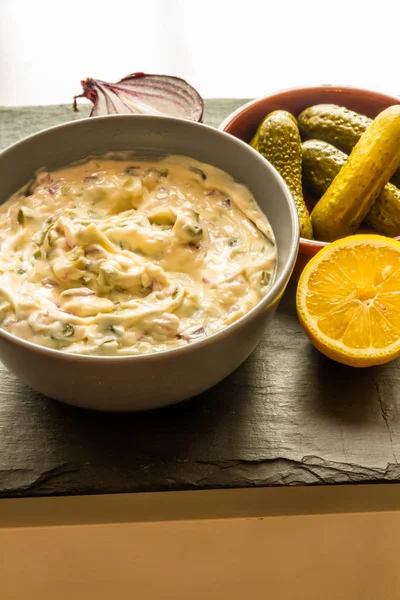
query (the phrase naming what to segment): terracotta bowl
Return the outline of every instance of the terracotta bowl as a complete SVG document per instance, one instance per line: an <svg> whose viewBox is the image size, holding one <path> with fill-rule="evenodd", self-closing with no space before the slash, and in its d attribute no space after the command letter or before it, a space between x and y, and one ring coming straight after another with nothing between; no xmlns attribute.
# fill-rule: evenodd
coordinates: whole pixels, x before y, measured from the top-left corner
<svg viewBox="0 0 400 600"><path fill-rule="evenodd" d="M376 117L381 111L392 105L400 103L400 98L362 89L347 87L325 85L316 87L296 88L276 93L247 103L229 115L220 125L220 129L246 142L251 140L259 124L267 114L274 110L281 109L287 110L296 116L306 108L313 105L323 103L330 103L343 106L372 118ZM308 261L329 242L310 240L300 238L299 252L292 279L297 280Z"/></svg>

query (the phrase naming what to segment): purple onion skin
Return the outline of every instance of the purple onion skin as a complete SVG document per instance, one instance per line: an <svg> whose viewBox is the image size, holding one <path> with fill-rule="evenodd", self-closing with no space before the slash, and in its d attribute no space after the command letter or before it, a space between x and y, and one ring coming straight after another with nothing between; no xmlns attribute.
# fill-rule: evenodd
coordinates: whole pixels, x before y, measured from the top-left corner
<svg viewBox="0 0 400 600"><path fill-rule="evenodd" d="M90 100L93 104L90 116L95 116L111 114L158 114L166 116L174 116L200 122L202 121L204 109L204 101L198 92L188 83L183 79L173 76L153 74L146 74L140 71L127 76L114 84L91 78L80 81L84 92L74 97L73 108L77 112L77 98L84 97Z"/></svg>
<svg viewBox="0 0 400 600"><path fill-rule="evenodd" d="M189 342L206 336L206 334L205 329L201 326L194 326L176 336L180 339L183 339Z"/></svg>

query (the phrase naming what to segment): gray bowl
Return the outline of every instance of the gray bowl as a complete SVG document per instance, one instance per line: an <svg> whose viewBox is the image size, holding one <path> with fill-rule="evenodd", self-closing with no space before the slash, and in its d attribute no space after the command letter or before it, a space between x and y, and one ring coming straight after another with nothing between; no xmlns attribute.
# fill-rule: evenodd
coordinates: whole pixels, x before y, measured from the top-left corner
<svg viewBox="0 0 400 600"><path fill-rule="evenodd" d="M140 156L175 154L186 155L223 169L249 188L269 219L276 237L278 256L275 282L262 301L238 321L207 338L179 348L148 355L125 357L77 356L41 347L18 338L0 329L0 358L7 368L36 390L50 397L75 406L110 411L130 411L151 409L168 405L190 398L212 387L231 373L248 357L260 340L277 307L291 275L298 251L299 230L297 213L288 189L276 170L251 147L230 135L205 125L173 118L122 115L84 119L54 127L24 139L0 153L0 204L31 179L37 169L44 167L50 169L61 167L86 156L114 151L133 150Z"/></svg>

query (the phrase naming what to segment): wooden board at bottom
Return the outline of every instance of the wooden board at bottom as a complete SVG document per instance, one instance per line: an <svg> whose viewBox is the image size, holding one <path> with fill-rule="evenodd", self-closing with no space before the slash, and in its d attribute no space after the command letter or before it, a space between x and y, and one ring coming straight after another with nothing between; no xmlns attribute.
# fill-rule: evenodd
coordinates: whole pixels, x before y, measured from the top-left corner
<svg viewBox="0 0 400 600"><path fill-rule="evenodd" d="M0 528L0 597L4 600L50 600L130 598L149 600L241 599L304 600L398 600L400 593L400 571L397 564L400 547L400 486L342 486L335 488L317 488L277 490L232 490L224 492L206 492L160 494L159 515L166 511L166 505L174 506L175 514L188 515L186 507L189 493L192 518L156 520L156 511L151 521L135 520L135 513L126 523L109 519L90 525L81 520L79 508L92 502L91 498L64 498L0 500L0 512L5 506L12 514L14 506L22 518L21 506L26 507L25 524L32 517L31 508L44 501L50 514L57 503L63 507L65 517L71 509L71 520L82 524ZM125 495L122 503L118 494L93 498L94 514L100 517L100 506L108 515L131 499L136 510L147 495ZM211 500L226 501L228 518L200 518L210 514ZM366 508L365 512L350 512L357 504ZM331 512L335 508L329 498L334 499L339 512ZM299 498L301 502L301 514L297 514ZM291 507L292 514L281 514ZM219 513L224 515L224 509L219 506Z"/></svg>

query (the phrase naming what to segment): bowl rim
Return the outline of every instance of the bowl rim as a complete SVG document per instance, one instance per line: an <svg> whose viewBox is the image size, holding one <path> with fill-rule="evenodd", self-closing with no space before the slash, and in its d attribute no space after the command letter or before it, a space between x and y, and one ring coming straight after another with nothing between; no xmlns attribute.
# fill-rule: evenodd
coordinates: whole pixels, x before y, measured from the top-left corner
<svg viewBox="0 0 400 600"><path fill-rule="evenodd" d="M260 96L243 104L233 111L222 121L218 127L222 131L228 133L227 129L234 121L234 120L244 112L250 110L255 106L268 99L273 97L292 92L314 92L318 90L353 92L360 92L372 96L378 97L382 99L394 100L394 103L400 104L400 96L395 96L378 91L354 86L334 84L320 84L314 85L299 86L277 90L263 96ZM320 250L331 242L310 239L301 237L299 239L299 247L303 250L307 248L311 254L315 248ZM398 236L392 239L400 239L400 236Z"/></svg>
<svg viewBox="0 0 400 600"><path fill-rule="evenodd" d="M222 121L218 127L219 130L226 132L226 128L232 123L235 118L245 111L272 97L292 92L310 92L318 90L323 90L357 92L361 92L370 95L378 96L384 99L393 99L400 105L400 96L395 96L378 91L354 86L335 84L318 84L316 85L296 86L277 90L262 96L259 96L243 104L233 111Z"/></svg>
<svg viewBox="0 0 400 600"><path fill-rule="evenodd" d="M271 287L263 298L253 307L236 321L219 330L207 337L190 343L186 346L181 346L156 352L119 356L101 356L69 353L39 345L19 337L0 328L0 338L26 350L62 360L80 363L102 363L107 362L121 364L127 362L156 361L166 357L176 356L196 350L228 335L233 331L240 328L249 320L255 318L281 297L293 270L297 258L299 246L299 225L296 207L288 188L285 182L278 172L255 150L246 143L213 126L181 118L153 115L114 114L82 118L55 125L29 135L9 145L0 151L0 159L7 153L31 141L44 137L50 133L68 129L81 128L84 124L93 123L93 127L101 126L101 123L113 119L120 120L165 121L175 123L184 123L189 127L205 129L211 137L219 138L224 137L229 139L229 143L237 146L249 154L269 171L269 175L277 179L282 191L288 202L289 213L294 235L291 240L288 258L279 277L275 279ZM94 122L101 122L95 126Z"/></svg>

